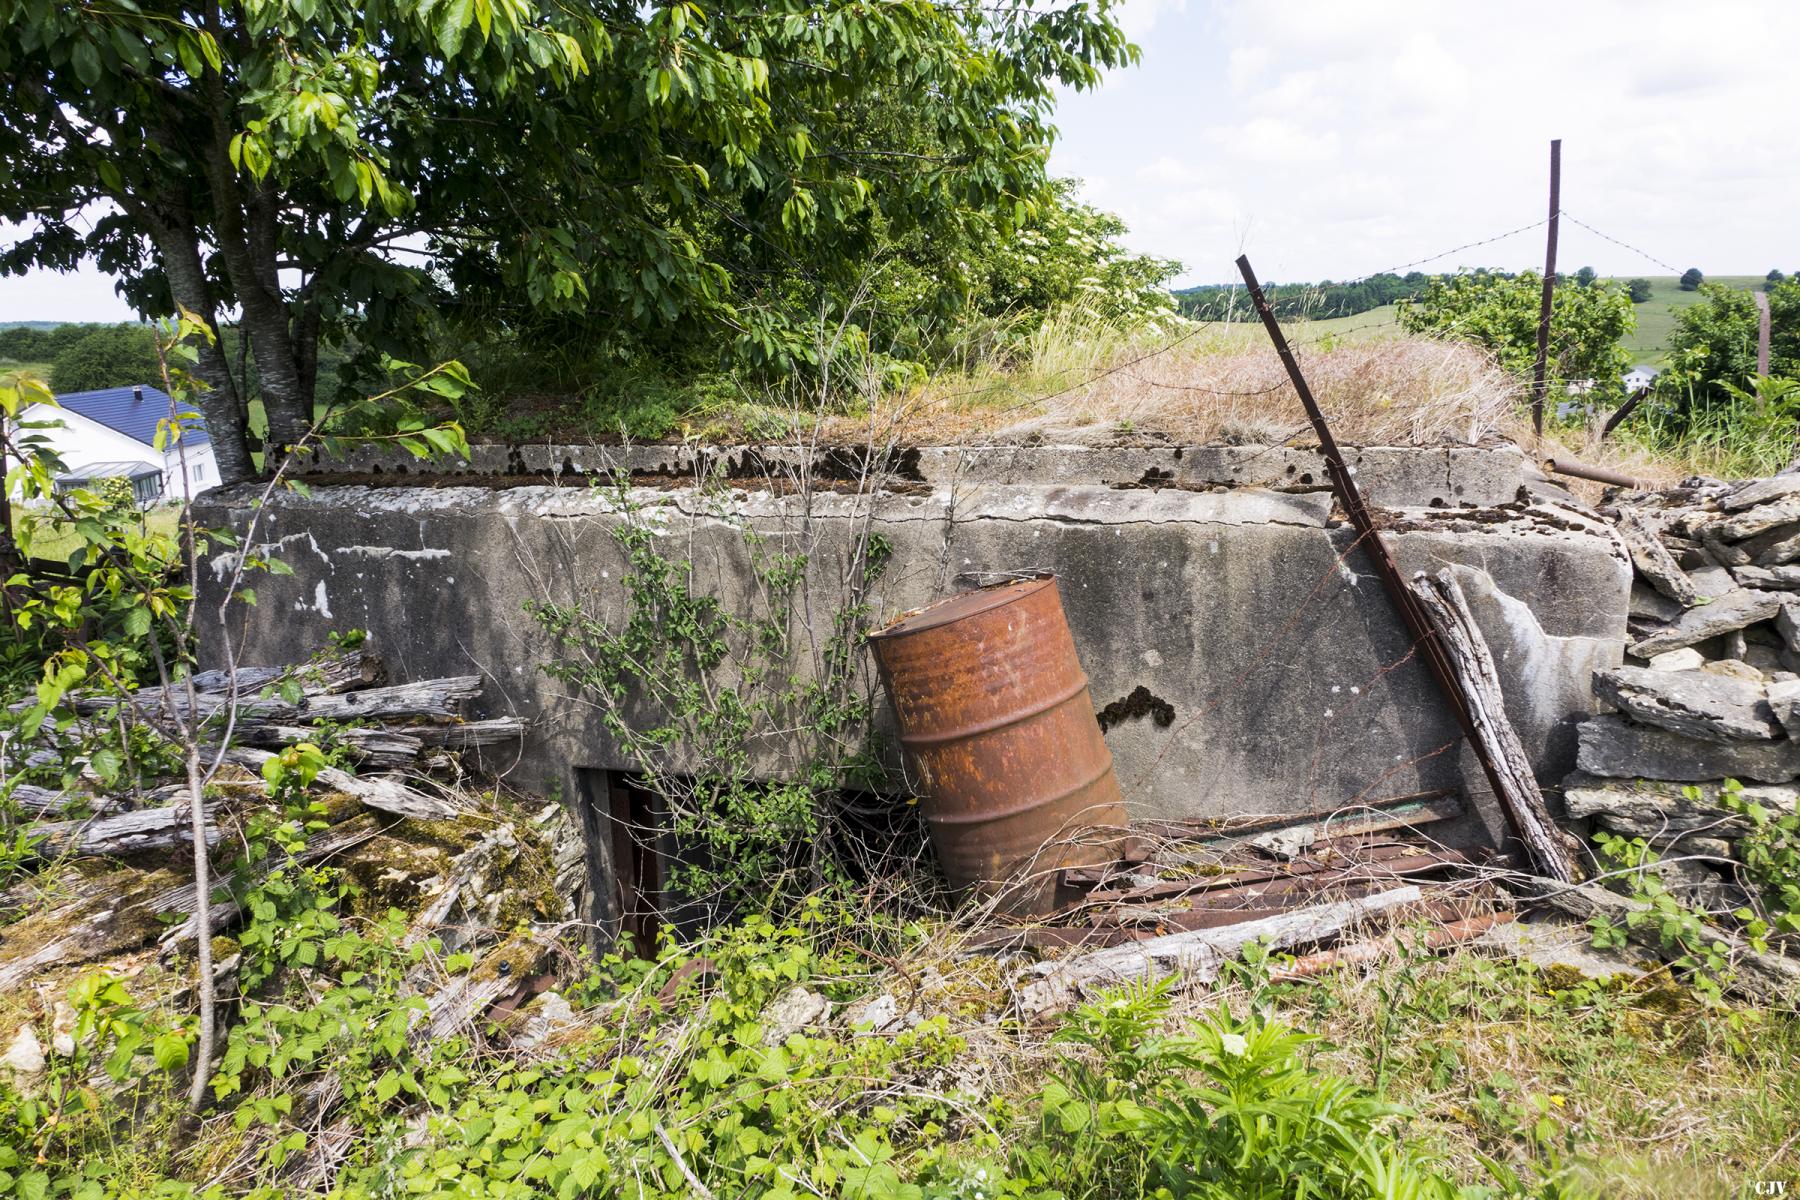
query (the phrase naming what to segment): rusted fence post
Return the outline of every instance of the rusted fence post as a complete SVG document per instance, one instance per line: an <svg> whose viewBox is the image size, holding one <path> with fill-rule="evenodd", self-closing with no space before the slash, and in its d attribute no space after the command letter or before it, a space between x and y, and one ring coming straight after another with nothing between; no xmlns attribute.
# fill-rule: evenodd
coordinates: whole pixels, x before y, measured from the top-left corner
<svg viewBox="0 0 1800 1200"><path fill-rule="evenodd" d="M1532 417L1535 433L1542 436L1544 424L1544 408L1547 385L1548 342L1551 324L1555 281L1560 207L1560 139L1551 141L1549 206L1546 257L1542 288L1533 381Z"/></svg>
<svg viewBox="0 0 1800 1200"><path fill-rule="evenodd" d="M1752 294L1758 309L1758 330L1757 375L1761 378L1768 378L1770 371L1771 335L1771 311L1767 294L1762 291L1757 291Z"/></svg>
<svg viewBox="0 0 1800 1200"><path fill-rule="evenodd" d="M1532 821L1517 810L1528 799L1518 796L1506 771L1490 754L1486 737L1434 621L1409 586L1380 533L1260 285L1246 255L1235 260L1254 304L1281 362L1302 403L1317 438L1336 495L1385 590L1481 766L1491 788L1516 837L1539 872L1565 883L1572 881L1573 869L1566 859L1543 861Z"/></svg>

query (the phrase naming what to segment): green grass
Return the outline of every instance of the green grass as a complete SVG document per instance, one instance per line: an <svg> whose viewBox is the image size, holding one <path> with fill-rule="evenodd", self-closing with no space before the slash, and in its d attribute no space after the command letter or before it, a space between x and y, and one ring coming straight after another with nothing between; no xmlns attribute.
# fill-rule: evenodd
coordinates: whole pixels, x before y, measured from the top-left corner
<svg viewBox="0 0 1800 1200"><path fill-rule="evenodd" d="M1371 340L1400 335L1395 306L1390 304L1345 317L1315 319L1307 318L1284 318L1281 323L1284 332L1291 343L1312 343L1328 338L1335 342ZM1246 310L1235 316L1231 332L1266 345L1266 334L1253 312Z"/></svg>
<svg viewBox="0 0 1800 1200"><path fill-rule="evenodd" d="M46 362L16 362L9 360L0 361L0 385L11 385L20 375L29 375L47 383L52 365Z"/></svg>
<svg viewBox="0 0 1800 1200"><path fill-rule="evenodd" d="M1622 341L1636 363L1662 364L1667 361L1666 342L1676 323L1676 315L1680 310L1698 302L1703 298L1699 291L1682 291L1677 276L1642 276L1652 282L1652 299L1634 306L1637 322L1636 331ZM1763 286L1764 276L1708 276L1706 281L1741 290L1756 290Z"/></svg>
<svg viewBox="0 0 1800 1200"><path fill-rule="evenodd" d="M80 539L72 530L65 535L47 535L40 533L32 546L32 554L35 559L64 560L81 545ZM144 512L143 517L149 532L171 534L178 528L182 508L176 504L160 504ZM21 522L28 516L27 510L14 508L14 531L16 536Z"/></svg>

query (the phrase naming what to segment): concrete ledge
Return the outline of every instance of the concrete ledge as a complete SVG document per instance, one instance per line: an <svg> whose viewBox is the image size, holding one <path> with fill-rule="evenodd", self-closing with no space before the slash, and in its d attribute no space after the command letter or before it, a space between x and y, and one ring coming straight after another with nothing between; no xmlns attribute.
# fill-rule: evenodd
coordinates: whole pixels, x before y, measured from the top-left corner
<svg viewBox="0 0 1800 1200"><path fill-rule="evenodd" d="M1011 445L898 448L875 456L862 447L545 444L473 445L470 458L424 464L390 447L361 447L339 460L319 460L303 468L306 475L375 474L391 477L487 476L522 482L613 475L680 479L716 476L743 481L808 472L819 478L858 480L871 466L893 481L946 486L1044 485L1196 489L1254 487L1293 492L1330 491L1324 460L1315 449L1285 446L1141 446ZM1370 502L1390 507L1484 506L1507 503L1552 484L1515 446L1351 447L1344 452Z"/></svg>
<svg viewBox="0 0 1800 1200"><path fill-rule="evenodd" d="M1166 817L1295 812L1461 783L1460 738L1348 529L1331 521L1329 496L1248 488L1214 492L986 483L864 495L676 488L468 487L315 486L310 497L280 494L263 511L262 549L292 566L293 576L256 578L259 604L242 610L245 663L295 662L322 644L328 631L362 626L402 679L476 671L489 677L483 703L530 719L533 732L514 766L522 786L571 789L575 767L630 768L591 711L540 670L555 652L523 608L528 600L580 603L595 618L617 624L626 608L625 560L615 539L622 500L667 542L669 558L694 562L691 586L742 612L760 597L743 531L755 530L769 546L807 555L804 601L813 645L829 633L852 543L866 529L881 533L894 552L871 598L881 620L973 583L1037 570L1057 573L1097 709L1146 692L1106 734L1133 813ZM1593 710L1592 672L1619 664L1632 573L1625 552L1607 525L1573 506L1515 503L1499 509L1411 509L1388 514L1391 543L1405 571L1457 564L1502 673L1511 715L1544 778L1559 778L1573 766L1576 722ZM254 495L241 489L210 492L196 504L202 522L246 528ZM200 574L201 612L212 611L231 561L222 556ZM757 768L773 776L793 760L788 746L767 745Z"/></svg>

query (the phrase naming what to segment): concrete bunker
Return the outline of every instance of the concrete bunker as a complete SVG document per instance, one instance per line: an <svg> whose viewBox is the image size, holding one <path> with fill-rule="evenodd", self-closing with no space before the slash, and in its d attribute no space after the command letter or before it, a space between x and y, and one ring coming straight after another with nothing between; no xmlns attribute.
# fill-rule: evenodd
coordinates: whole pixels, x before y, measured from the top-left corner
<svg viewBox="0 0 1800 1200"><path fill-rule="evenodd" d="M819 647L856 584L846 566L872 535L886 545L886 569L855 598L874 625L956 589L1026 571L1056 573L1133 819L1298 813L1468 786L1479 774L1333 504L1318 453L1289 447L931 447L886 455L771 448L487 446L431 475L373 451L318 469L305 495L232 489L202 499L200 520L245 531L294 574L257 580L259 605L244 612L240 662L299 662L336 630L360 626L400 678L481 673L484 706L528 720L526 740L487 766L529 789L575 798L606 793L594 811L612 814L611 784L641 767L576 690L544 670L559 653L527 608L546 603L574 606L601 623L627 618L620 526L633 523L690 568L691 586L729 612L758 604L761 588L749 541L799 557L800 672L822 670ZM1454 566L1500 667L1508 709L1542 779L1558 779L1574 765L1576 724L1594 711L1593 674L1620 663L1631 588L1631 561L1610 526L1537 473L1514 447L1358 448L1347 455L1405 572ZM907 789L879 702L865 734L895 794ZM759 738L748 769L774 780L796 759L793 745ZM616 873L615 850L596 836L597 868ZM225 558L198 580L203 594L222 586ZM865 655L854 682L875 696Z"/></svg>

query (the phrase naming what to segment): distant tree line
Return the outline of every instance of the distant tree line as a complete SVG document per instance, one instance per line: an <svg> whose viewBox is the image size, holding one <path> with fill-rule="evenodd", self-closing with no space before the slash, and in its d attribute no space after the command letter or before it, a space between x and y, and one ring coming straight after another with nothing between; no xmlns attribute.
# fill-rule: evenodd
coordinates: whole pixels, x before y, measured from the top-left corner
<svg viewBox="0 0 1800 1200"><path fill-rule="evenodd" d="M1407 298L1417 298L1432 278L1417 271L1401 275L1382 273L1352 282L1337 283L1328 280L1317 283L1279 284L1264 281L1263 289L1278 317L1323 319L1356 315ZM1197 320L1221 320L1234 312L1243 316L1247 311L1247 300L1236 285L1203 285L1174 292L1181 313Z"/></svg>
<svg viewBox="0 0 1800 1200"><path fill-rule="evenodd" d="M0 360L50 364L49 383L56 392L63 393L159 382L160 372L152 328L139 323L73 323L50 327L15 326L0 331Z"/></svg>
<svg viewBox="0 0 1800 1200"><path fill-rule="evenodd" d="M1277 315L1286 319L1304 318L1317 319L1352 316L1398 302L1419 300L1434 282L1452 280L1465 273L1494 281L1517 279L1516 273L1481 268L1471 272L1428 274L1416 271L1401 275L1381 273L1359 280L1339 283L1328 280L1317 283L1276 284L1264 280L1262 287ZM1234 312L1241 316L1247 312L1247 300L1235 285L1202 285L1174 292L1182 314L1195 319L1220 320ZM1558 284L1590 287L1600 280L1594 268L1585 265L1572 274L1558 272ZM1629 287L1633 303L1641 303L1651 298L1650 280L1631 280Z"/></svg>

